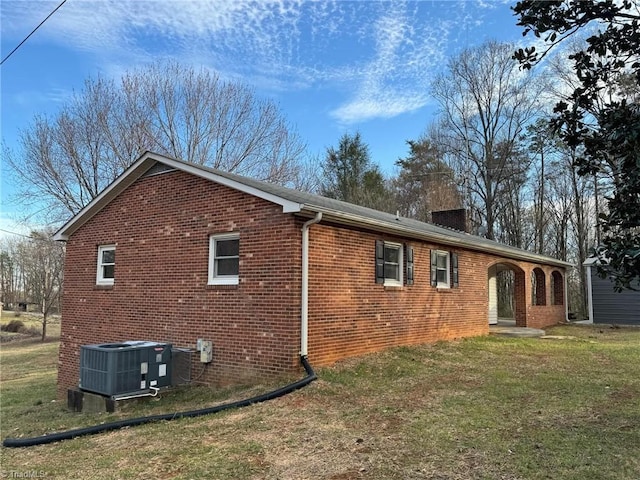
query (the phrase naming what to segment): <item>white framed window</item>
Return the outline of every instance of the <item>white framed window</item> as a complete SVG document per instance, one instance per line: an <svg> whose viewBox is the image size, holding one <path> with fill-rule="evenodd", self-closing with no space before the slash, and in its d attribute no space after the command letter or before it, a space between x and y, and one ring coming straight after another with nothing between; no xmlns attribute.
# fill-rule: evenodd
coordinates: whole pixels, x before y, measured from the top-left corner
<svg viewBox="0 0 640 480"><path fill-rule="evenodd" d="M223 235L210 235L208 278L208 285L237 285L239 282L239 234L225 234Z"/></svg>
<svg viewBox="0 0 640 480"><path fill-rule="evenodd" d="M450 288L451 284L450 277L450 253L447 251L441 251L437 250L432 252L432 257L431 261L432 265L432 284L438 288Z"/></svg>
<svg viewBox="0 0 640 480"><path fill-rule="evenodd" d="M96 285L113 285L115 277L115 261L116 245L102 245L98 246L97 265Z"/></svg>
<svg viewBox="0 0 640 480"><path fill-rule="evenodd" d="M403 245L398 243L376 241L376 283L382 283L386 286L402 286L403 282Z"/></svg>

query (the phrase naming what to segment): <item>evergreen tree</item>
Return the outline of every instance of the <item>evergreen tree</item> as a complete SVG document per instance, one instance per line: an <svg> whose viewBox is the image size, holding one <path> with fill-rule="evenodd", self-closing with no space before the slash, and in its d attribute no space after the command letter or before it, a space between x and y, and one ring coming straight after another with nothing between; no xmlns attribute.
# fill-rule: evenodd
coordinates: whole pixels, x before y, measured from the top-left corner
<svg viewBox="0 0 640 480"><path fill-rule="evenodd" d="M368 146L362 140L360 134L357 133L353 135L345 134L340 138L338 149L329 146L323 166L323 178L321 184L321 194L324 196L383 211L393 211L392 196L385 179L378 165L373 163L370 158Z"/></svg>

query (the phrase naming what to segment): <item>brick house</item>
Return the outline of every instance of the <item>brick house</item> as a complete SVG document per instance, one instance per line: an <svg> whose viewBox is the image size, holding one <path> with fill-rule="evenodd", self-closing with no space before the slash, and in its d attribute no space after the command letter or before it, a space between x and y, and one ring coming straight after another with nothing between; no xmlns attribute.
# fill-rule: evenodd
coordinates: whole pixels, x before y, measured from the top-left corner
<svg viewBox="0 0 640 480"><path fill-rule="evenodd" d="M512 271L514 318L518 326L543 327L566 320L565 262L507 246L461 232L246 178L147 152L56 233L55 239L67 242L58 385L60 397L78 384L80 345L128 340L168 341L176 347L194 348L198 338L213 341L213 361L203 371L201 381L220 385L298 371L300 354L307 355L312 366L328 365L340 359L390 347L487 334L490 322L497 321L497 276L502 271Z"/></svg>

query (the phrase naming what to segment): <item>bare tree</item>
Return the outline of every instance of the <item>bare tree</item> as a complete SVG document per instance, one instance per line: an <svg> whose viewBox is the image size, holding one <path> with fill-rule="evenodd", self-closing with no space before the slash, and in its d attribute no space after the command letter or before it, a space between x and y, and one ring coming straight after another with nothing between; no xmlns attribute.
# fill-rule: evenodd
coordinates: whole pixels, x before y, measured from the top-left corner
<svg viewBox="0 0 640 480"><path fill-rule="evenodd" d="M509 190L502 188L506 180L527 171L528 165L518 164L518 140L527 126L540 111L539 95L542 87L536 79L520 70L517 63L512 58L514 49L513 45L490 42L477 47L465 50L457 57L450 60L444 73L437 77L433 85L432 93L440 105L440 120L442 125L444 148L452 165L466 178L471 202L486 229L486 237L496 239L497 220L504 205L503 194Z"/></svg>
<svg viewBox="0 0 640 480"><path fill-rule="evenodd" d="M570 248L570 228L575 217L574 209L577 205L574 200L575 194L572 183L575 179L571 167L567 168L567 159L566 152L552 152L553 156L549 156L544 181L546 185L546 197L542 205L544 230L543 247L540 252L568 262L574 255L576 249ZM536 225L540 221L536 214Z"/></svg>
<svg viewBox="0 0 640 480"><path fill-rule="evenodd" d="M546 205L545 186L549 168L548 163L548 159L550 152L558 141L555 137L547 119L541 118L534 123L528 126L526 130L526 139L528 142L528 151L532 157L537 160L532 162L535 172L534 204L535 208L535 244L534 251L537 253L543 253L546 241L546 234L548 220L545 209Z"/></svg>
<svg viewBox="0 0 640 480"><path fill-rule="evenodd" d="M609 171L604 169L592 176L581 175L576 165L576 159L582 155L582 146L571 147L562 141L556 130L548 130L543 141L548 152L549 173L546 177L548 185L547 191L549 196L544 207L545 212L554 215L550 218L556 238L557 252L546 252L576 263L576 270L568 277L572 294L570 300L571 308L585 317L587 311L586 272L582 265L589 256L594 246L600 242L599 214L602 213L603 195L612 190L615 177L614 168ZM582 48L583 43L578 40L568 46L567 52L551 59L547 66L547 74L555 80L550 85L549 92L555 101L568 101L568 95L578 87L580 82L567 57ZM594 98L594 110L606 102L612 93L607 89L603 89L600 93L603 98ZM560 238L564 238L563 246Z"/></svg>
<svg viewBox="0 0 640 480"><path fill-rule="evenodd" d="M9 308L15 308L21 303L27 300L28 265L27 262L29 256L26 250L26 243L24 239L15 237L4 237L0 242L0 266L1 270L0 275L2 279L2 302Z"/></svg>
<svg viewBox="0 0 640 480"><path fill-rule="evenodd" d="M585 316L587 311L586 274L583 264L588 257L590 248L596 242L596 220L593 181L587 177L581 177L573 166L576 152L555 137L549 139L547 145L554 144L553 148L548 150L544 181L546 185L543 208L545 216L544 244L540 252L576 264L574 271L568 273L569 290L571 294L569 300L571 310ZM532 225L538 227L538 212L537 203L534 203Z"/></svg>
<svg viewBox="0 0 640 480"><path fill-rule="evenodd" d="M62 291L62 282L64 255L64 246L60 243L52 240L53 230L49 229L42 231L33 231L29 237L21 238L3 239L1 246L0 259L0 277L2 285L2 301L15 309L22 303L29 305L37 305L39 311L42 315L42 341L46 338L48 320L52 312L59 311L60 299Z"/></svg>
<svg viewBox="0 0 640 480"><path fill-rule="evenodd" d="M16 265L12 253L12 245L8 238L2 239L0 246L0 300L7 308L16 304L18 297L18 291L16 283Z"/></svg>
<svg viewBox="0 0 640 480"><path fill-rule="evenodd" d="M271 182L296 186L305 185L301 164L306 147L287 124L274 102L259 99L250 88L237 83L224 81L214 72L184 67L176 63L158 63L126 74L118 81L100 78L87 80L83 90L76 93L57 115L51 118L38 116L28 128L21 132L20 147L16 152L4 151L9 163L24 186L21 197L27 204L45 205L45 213L50 221L58 221L76 213L112 181L144 151L149 150L193 162Z"/></svg>
<svg viewBox="0 0 640 480"><path fill-rule="evenodd" d="M35 231L31 233L31 240L27 248L30 259L30 289L32 293L32 300L38 304L42 319L42 342L46 339L48 317L54 311L58 311L59 302L62 294L64 255L64 245L52 239L53 230L46 231Z"/></svg>
<svg viewBox="0 0 640 480"><path fill-rule="evenodd" d="M494 233L496 239L502 242L519 248L530 249L531 243L531 236L527 230L528 199L528 171L530 167L530 159L519 145L515 148L509 145L499 145L505 151L498 154L505 158L509 157L507 161L512 165L508 170L503 170L505 174L500 183L496 184L494 197L496 205L495 212L495 220L498 227Z"/></svg>

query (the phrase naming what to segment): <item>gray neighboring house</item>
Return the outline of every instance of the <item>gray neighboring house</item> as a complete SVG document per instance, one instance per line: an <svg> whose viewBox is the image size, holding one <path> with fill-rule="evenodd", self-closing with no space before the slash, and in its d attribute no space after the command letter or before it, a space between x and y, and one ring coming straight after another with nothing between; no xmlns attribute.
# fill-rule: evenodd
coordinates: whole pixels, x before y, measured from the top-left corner
<svg viewBox="0 0 640 480"><path fill-rule="evenodd" d="M589 258L584 263L586 270L588 300L589 312L589 320L595 324L607 324L636 325L640 326L640 291L628 290L620 292L615 292L613 286L613 281L609 278L600 278L597 273L597 258ZM635 286L640 289L640 284Z"/></svg>

